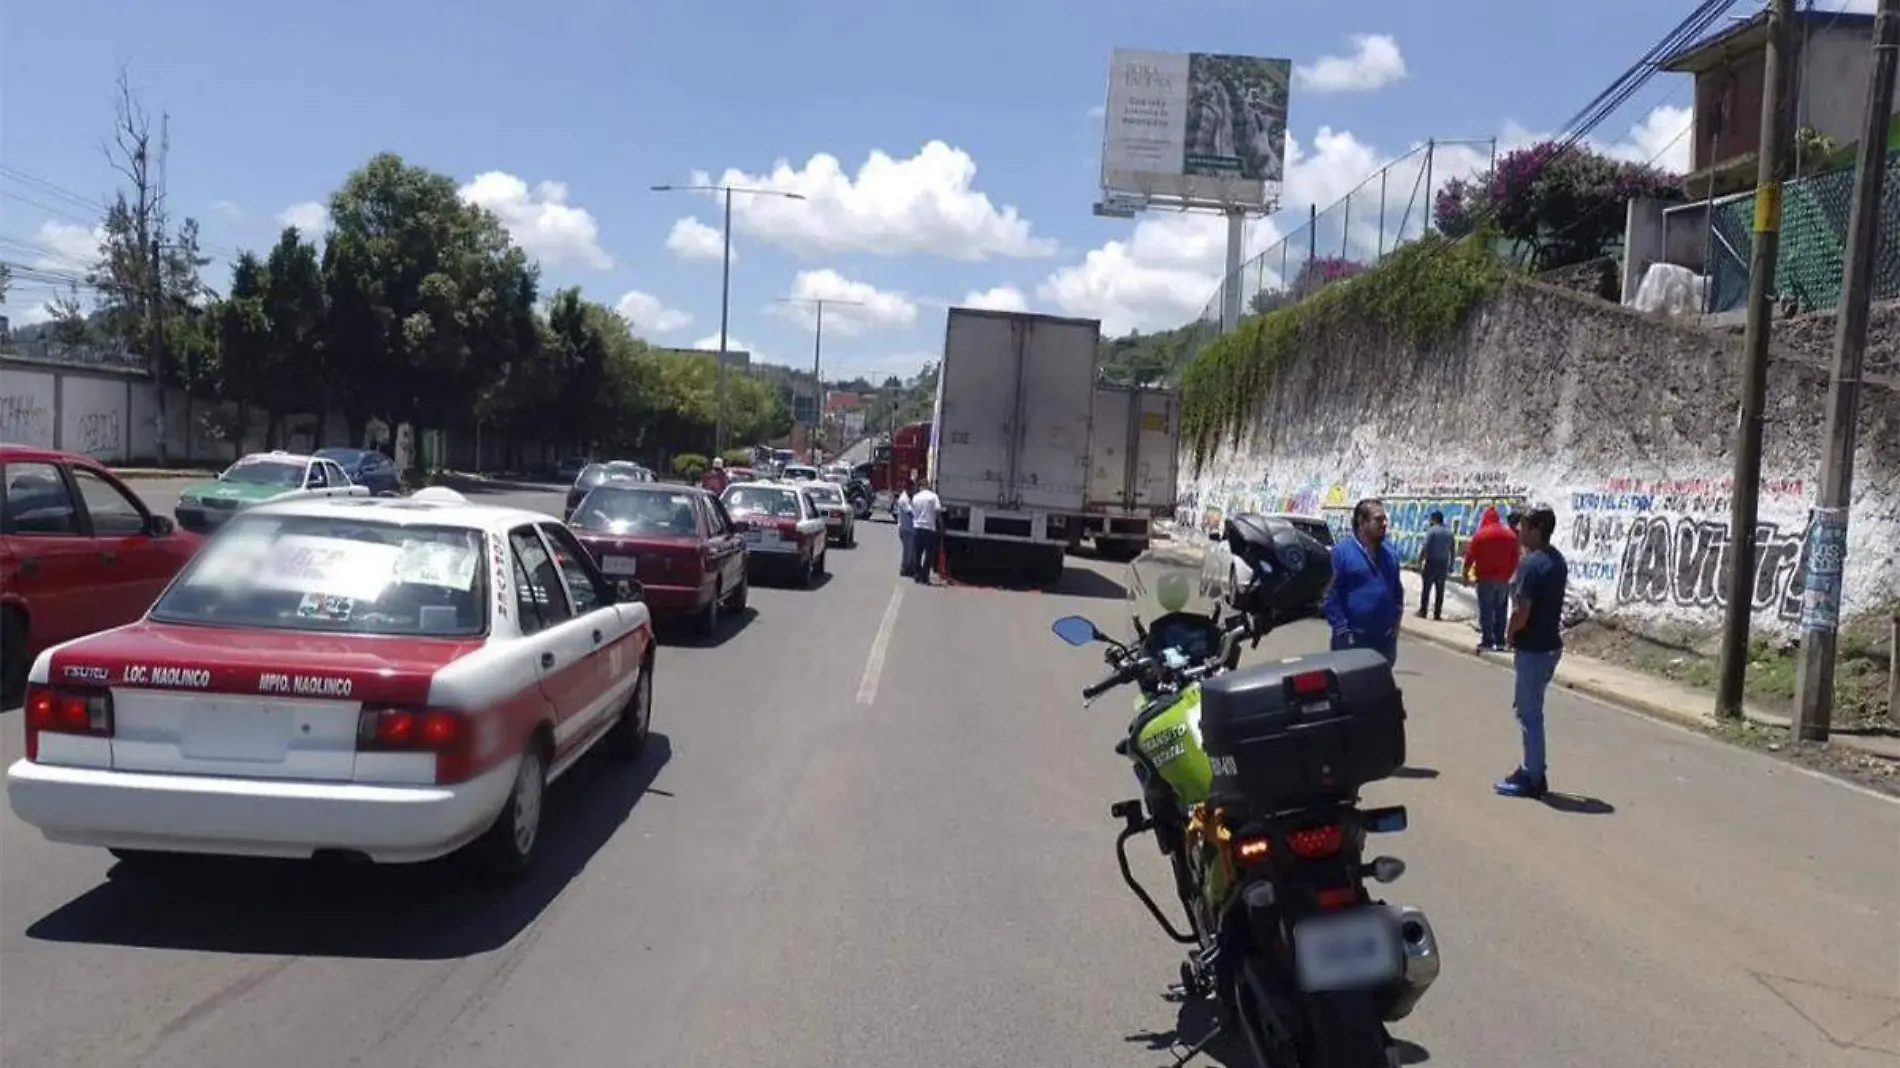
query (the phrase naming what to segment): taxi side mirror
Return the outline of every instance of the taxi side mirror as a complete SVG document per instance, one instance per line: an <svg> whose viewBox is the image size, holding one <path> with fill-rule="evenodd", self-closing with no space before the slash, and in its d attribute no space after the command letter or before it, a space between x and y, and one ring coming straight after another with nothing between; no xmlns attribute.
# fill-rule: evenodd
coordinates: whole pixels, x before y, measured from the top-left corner
<svg viewBox="0 0 1900 1068"><path fill-rule="evenodd" d="M616 603L633 604L644 602L644 588L642 583L633 579L616 579L613 584Z"/></svg>
<svg viewBox="0 0 1900 1068"><path fill-rule="evenodd" d="M163 537L172 534L176 529L176 523L171 517L154 514L147 517L145 527L146 535L154 537Z"/></svg>

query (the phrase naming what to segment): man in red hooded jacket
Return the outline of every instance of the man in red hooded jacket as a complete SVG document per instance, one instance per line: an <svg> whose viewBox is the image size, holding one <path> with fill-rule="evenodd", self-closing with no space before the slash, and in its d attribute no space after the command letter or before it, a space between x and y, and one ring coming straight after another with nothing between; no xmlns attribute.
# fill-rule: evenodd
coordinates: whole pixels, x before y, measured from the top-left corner
<svg viewBox="0 0 1900 1068"><path fill-rule="evenodd" d="M1466 582L1476 581L1481 637L1478 647L1479 652L1504 651L1509 610L1510 584L1518 567L1520 549L1516 533L1502 521L1495 507L1487 506L1482 513L1480 525L1468 541L1462 564Z"/></svg>

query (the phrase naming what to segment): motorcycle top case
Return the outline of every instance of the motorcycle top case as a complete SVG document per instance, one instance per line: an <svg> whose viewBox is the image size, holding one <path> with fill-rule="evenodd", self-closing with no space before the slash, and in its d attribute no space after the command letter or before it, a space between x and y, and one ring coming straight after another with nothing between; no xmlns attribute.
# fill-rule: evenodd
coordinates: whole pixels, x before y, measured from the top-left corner
<svg viewBox="0 0 1900 1068"><path fill-rule="evenodd" d="M1202 685L1200 726L1203 747L1212 764L1211 803L1239 803L1256 811L1277 811L1354 794L1360 786L1393 776L1406 760L1405 709L1389 661L1370 649L1348 649L1250 666L1208 679Z"/></svg>

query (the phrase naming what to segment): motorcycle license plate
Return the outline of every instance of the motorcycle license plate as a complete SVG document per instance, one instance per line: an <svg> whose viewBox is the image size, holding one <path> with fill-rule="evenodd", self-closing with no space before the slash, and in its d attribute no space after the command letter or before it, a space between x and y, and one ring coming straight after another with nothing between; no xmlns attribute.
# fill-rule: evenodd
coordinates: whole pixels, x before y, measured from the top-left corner
<svg viewBox="0 0 1900 1068"><path fill-rule="evenodd" d="M1313 993L1371 988L1399 979L1404 969L1404 955L1396 923L1385 908L1373 907L1337 914L1311 917L1295 925L1292 935L1296 972L1301 989Z"/></svg>

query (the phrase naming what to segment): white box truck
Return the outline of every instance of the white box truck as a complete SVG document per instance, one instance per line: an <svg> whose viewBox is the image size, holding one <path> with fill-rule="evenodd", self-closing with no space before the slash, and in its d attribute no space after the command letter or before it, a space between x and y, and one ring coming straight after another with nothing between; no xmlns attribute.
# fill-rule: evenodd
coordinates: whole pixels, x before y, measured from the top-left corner
<svg viewBox="0 0 1900 1068"><path fill-rule="evenodd" d="M1179 429L1179 391L1155 386L1137 386L1103 382L1096 384L1092 411L1091 456L1085 531L1094 542L1098 556L1130 560L1150 546L1152 520L1172 513L1176 503Z"/></svg>
<svg viewBox="0 0 1900 1068"><path fill-rule="evenodd" d="M939 370L928 472L944 505L944 548L953 568L964 559L1019 557L1038 578L1051 582L1061 574L1066 550L1081 540L1089 515L1090 436L1099 355L1100 323L1095 320L955 307L948 310L944 355Z"/></svg>

